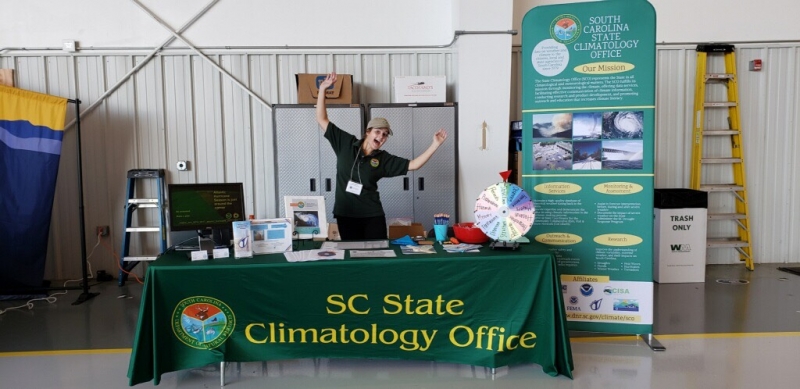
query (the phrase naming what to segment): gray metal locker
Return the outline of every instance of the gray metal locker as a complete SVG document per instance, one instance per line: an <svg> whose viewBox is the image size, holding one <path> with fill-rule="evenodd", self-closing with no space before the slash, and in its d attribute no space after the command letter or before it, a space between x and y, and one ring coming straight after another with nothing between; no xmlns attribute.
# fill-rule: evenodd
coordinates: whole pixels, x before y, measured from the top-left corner
<svg viewBox="0 0 800 389"><path fill-rule="evenodd" d="M316 121L315 109L314 105L275 105L273 109L273 124L275 139L276 194L277 214L285 218L284 196L324 196L327 213L327 219L329 223L335 222L332 212L335 199L336 167L335 154ZM364 127L364 107L360 105L328 105L327 110L329 120L342 129L360 138Z"/></svg>
<svg viewBox="0 0 800 389"><path fill-rule="evenodd" d="M458 162L457 107L455 103L418 103L416 104L371 104L368 108L368 118L383 117L389 121L394 134L383 148L387 152L405 158L412 159L426 150L432 142L434 133L440 128L444 128L448 133L448 139L437 151L424 167L403 177L386 178L381 180L379 186L380 193L387 219L398 217L413 217L416 222L422 223L427 231L432 229L434 213L450 213L452 222L456 221L458 198L457 166Z"/></svg>

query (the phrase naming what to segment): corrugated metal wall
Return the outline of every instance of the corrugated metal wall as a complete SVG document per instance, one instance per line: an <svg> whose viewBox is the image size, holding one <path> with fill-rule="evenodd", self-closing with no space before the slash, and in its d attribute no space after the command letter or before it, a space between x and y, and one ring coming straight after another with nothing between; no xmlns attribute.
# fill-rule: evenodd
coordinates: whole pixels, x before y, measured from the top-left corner
<svg viewBox="0 0 800 389"><path fill-rule="evenodd" d="M800 263L800 240L793 238L800 230L800 198L794 195L800 190L800 176L795 171L800 159L794 151L800 148L800 43L787 44L737 44L737 70L740 99L740 109L753 246L754 263ZM694 95L696 54L694 45L657 45L656 120L656 171L655 184L657 188L688 188L691 165L691 145L690 140ZM708 252L707 263L712 264L740 263L734 249L715 249ZM709 236L735 235L732 224L718 225L711 223L709 227ZM517 90L511 99L512 116L520 120L521 92L518 82L511 86ZM709 179L730 182L730 170L707 171ZM723 209L733 206L723 199L710 197L710 208ZM725 110L716 116L708 114L706 125L720 124L726 114ZM763 59L763 71L748 71L749 60ZM720 58L713 57L708 68L723 73L724 65ZM730 145L725 143L707 145L719 154L730 151ZM708 100L723 101L722 90L709 90ZM522 60L519 47L514 49L516 67ZM517 80L521 80L520 70L516 68Z"/></svg>
<svg viewBox="0 0 800 389"><path fill-rule="evenodd" d="M167 168L167 183L214 182L245 182L248 212L260 217L275 216L272 113L196 54L165 52L153 59L92 112L82 118L82 152L87 251L93 266L116 274L116 261L108 252L120 250L126 171L135 168ZM793 168L800 162L794 150L800 149L800 44L737 44L737 61L755 263L800 263L800 242L793 238L800 227L800 181ZM449 100L454 97L456 57L452 50L329 53L281 51L210 52L215 61L270 104L290 104L296 101L294 73L324 73L332 69L354 75L356 101L367 103L392 103L392 77L404 75L447 75ZM691 151L689 137L692 122L695 58L694 45L657 47L656 188L688 187ZM79 54L45 53L7 53L0 57L0 68L15 68L17 87L81 100L85 110L146 56L140 53ZM80 246L77 185L77 152L75 127L66 132L51 226L46 279L80 278ZM511 118L519 121L521 106L520 49L515 47L512 78ZM709 251L709 264L739 263L734 250L718 249ZM111 225L112 238L99 241L93 236L96 225ZM147 252L156 248L156 239L134 240L133 247ZM757 58L764 59L764 71L748 72L748 61ZM155 216L141 211L134 225L147 224ZM190 161L190 171L180 172L174 167L178 160ZM143 185L141 198L153 190L152 185ZM68 107L68 123L75 118L74 107Z"/></svg>
<svg viewBox="0 0 800 389"><path fill-rule="evenodd" d="M93 110L81 117L81 143L87 254L94 270L102 269L116 275L117 261L110 252L119 254L122 236L127 170L166 168L168 183L244 182L247 212L259 218L276 217L272 112L197 54L181 51L167 51L156 56ZM453 50L433 49L322 53L285 50L205 51L215 62L270 104L296 104L295 74L336 72L354 75L356 103L392 103L394 77L412 75L447 75L448 97L452 100L456 74ZM87 51L72 56L53 51L38 53L21 52L5 53L0 59L0 68L15 69L16 87L81 100L81 111L87 109L145 58L147 53L104 53ZM45 279L76 279L81 277L81 260L79 224L77 133L74 125L65 133L49 242ZM158 252L158 238L154 235L136 234L132 240L131 255ZM140 210L135 213L132 225L157 225L155 210ZM155 197L155 184L147 180L137 180L137 198ZM111 239L97 240L94 226L110 225ZM189 161L190 171L178 171L175 164L181 160ZM67 123L76 118L73 105L68 105ZM296 145L302 153L303 145Z"/></svg>

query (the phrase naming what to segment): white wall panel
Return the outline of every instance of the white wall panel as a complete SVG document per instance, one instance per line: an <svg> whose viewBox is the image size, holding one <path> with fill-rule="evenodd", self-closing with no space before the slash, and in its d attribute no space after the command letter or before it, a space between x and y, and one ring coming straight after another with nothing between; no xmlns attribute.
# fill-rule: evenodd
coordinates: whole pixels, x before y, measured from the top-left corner
<svg viewBox="0 0 800 389"><path fill-rule="evenodd" d="M277 60L278 88L279 92L278 101L270 102L274 104L289 104L297 101L296 83L295 74L300 73L309 73L304 69L306 68L304 55L296 54L277 55Z"/></svg>
<svg viewBox="0 0 800 389"><path fill-rule="evenodd" d="M692 109L694 77L694 68L688 69L686 63L687 48L676 48L672 49L667 47L657 51L656 108L656 137L655 188L681 188L688 187L691 164L690 159L691 154L690 137L692 122Z"/></svg>
<svg viewBox="0 0 800 389"><path fill-rule="evenodd" d="M188 90L191 83L187 80L189 76L185 73L190 72L195 76L193 88L195 92L203 101L207 90L213 90L213 75L202 71L202 62L199 70L193 67L187 69L183 66L188 63L196 63L199 59L192 60L186 57L171 56L158 58L161 63L163 88L160 92L163 96L163 124L166 137L166 168L170 170L169 178L171 183L184 183L205 182L200 175L208 172L196 157L195 151L195 128L193 124L193 115L201 116L205 119L214 119L213 112L208 112L200 106L197 112L193 112L186 106L193 103ZM182 172L172 170L178 160L189 161L190 170ZM207 150L199 150L201 154ZM205 123L204 119L199 122Z"/></svg>
<svg viewBox="0 0 800 389"><path fill-rule="evenodd" d="M77 180L78 169L77 152L77 135L74 127L66 129L62 142L62 155L60 159L54 202L51 219L50 236L48 243L48 260L45 270L45 279L63 279L66 273L64 269L80 265L79 202L75 184ZM75 99L77 98L75 82L75 57L49 57L47 62L49 86L48 93L59 96ZM67 104L66 122L70 122L76 118L76 104ZM87 245L96 242L87 238ZM80 104L84 108L88 105Z"/></svg>
<svg viewBox="0 0 800 389"><path fill-rule="evenodd" d="M162 71L161 61L156 58L151 60L133 76L136 91L133 109L135 115L137 147L137 154L135 160L135 166L150 167L161 167L170 168L175 164L167 164L166 155L166 142L164 126ZM136 56L134 65L140 64L146 57ZM142 162L146 160L149 165Z"/></svg>
<svg viewBox="0 0 800 389"><path fill-rule="evenodd" d="M253 209L252 205L253 177L251 110L249 94L228 77L224 77L222 83L222 115L223 121L221 127L212 129L215 134L220 133L223 141L222 158L225 169L225 176L217 180L227 182L240 182L244 184L245 198L245 214L251 214ZM246 85L249 78L249 63L245 55L225 55L220 57L221 61L220 65L233 77Z"/></svg>
<svg viewBox="0 0 800 389"><path fill-rule="evenodd" d="M17 57L14 66L17 80L16 87L37 91L46 91L46 79L45 62L41 56L34 57Z"/></svg>
<svg viewBox="0 0 800 389"><path fill-rule="evenodd" d="M393 89L392 76L390 61L391 54L363 54L361 58L362 78L359 86L361 95L361 102L380 103L390 103Z"/></svg>
<svg viewBox="0 0 800 389"><path fill-rule="evenodd" d="M358 86L355 80L358 80L361 74L360 67L360 59L358 54L337 54L332 56L330 63L332 63L333 67L327 66L324 68L320 68L319 73L327 73L334 70L338 73L347 74L351 74L354 80L353 91L353 101L360 101L360 95Z"/></svg>
<svg viewBox="0 0 800 389"><path fill-rule="evenodd" d="M743 47L739 49L738 64L741 70L740 97L745 102L742 114L746 142L745 155L747 159L750 211L753 216L752 238L762 262L797 262L800 249L794 234L800 224L800 199L795 195L798 183L796 151L800 145L798 114L800 107L797 90L800 85L800 63L797 58L800 45L793 46ZM749 61L760 57L764 62L764 70L760 72L749 72L747 66Z"/></svg>
<svg viewBox="0 0 800 389"><path fill-rule="evenodd" d="M332 59L328 55L320 54L308 54L303 56L304 60L304 73L326 73L326 70L330 68L331 63L328 62ZM335 70L339 73L346 74L345 69L337 69Z"/></svg>
<svg viewBox="0 0 800 389"><path fill-rule="evenodd" d="M190 126L183 127L181 132L182 136L179 140L180 144L176 144L176 154L168 160L168 166L173 167L180 159L189 161L191 168L190 172L175 171L178 176L187 175L187 178L193 176L197 181L185 181L201 183L224 182L224 168L222 136L223 117L222 119L223 103L221 89L222 75L206 60L197 56L191 56L191 74L187 75L186 84L190 85L190 89L186 90L184 95L173 95L191 105L186 108L191 110L193 115ZM179 104L180 102L167 99L170 104ZM215 55L210 59L219 60ZM172 133L169 127L167 133Z"/></svg>
<svg viewBox="0 0 800 389"><path fill-rule="evenodd" d="M271 218L276 217L272 203L276 196L275 192L274 173L275 169L273 156L274 148L274 138L272 130L272 110L260 102L252 101L253 153L253 201L251 212L256 218ZM268 103L276 102L278 94L276 68L276 55L251 55L249 58L251 71L249 84L254 92Z"/></svg>
<svg viewBox="0 0 800 389"><path fill-rule="evenodd" d="M98 127L85 131L82 123L82 141L83 179L85 191L93 197L91 202L85 208L85 220L87 232L87 246L92 247L97 240L94 226L109 225L111 231L122 232L123 222L122 213L114 213L125 205L126 175L130 166L136 166L138 147L134 112L130 109L134 104L135 87L133 82L125 82L96 109L103 111L103 120ZM98 93L102 94L110 87L117 84L133 68L133 57L124 55L103 56L105 79L95 87ZM130 255L151 253L158 250L153 247L155 240L151 234L133 235ZM106 269L115 273L115 258L106 250L96 250L91 260L97 269ZM132 225L154 225L153 219L156 214L150 210L139 210L132 215ZM149 198L145 193L155 192L149 182L141 182L136 185L137 198ZM119 240L115 239L107 244L118 252L121 246L121 234Z"/></svg>

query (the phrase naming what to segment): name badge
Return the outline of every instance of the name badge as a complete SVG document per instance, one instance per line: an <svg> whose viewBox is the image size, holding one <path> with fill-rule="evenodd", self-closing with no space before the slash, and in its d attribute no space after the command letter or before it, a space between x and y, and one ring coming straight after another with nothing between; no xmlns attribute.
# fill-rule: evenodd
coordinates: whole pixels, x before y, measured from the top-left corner
<svg viewBox="0 0 800 389"><path fill-rule="evenodd" d="M352 193L356 195L360 195L361 191L362 191L363 185L360 183L355 182L351 180L349 180L346 189L347 192Z"/></svg>

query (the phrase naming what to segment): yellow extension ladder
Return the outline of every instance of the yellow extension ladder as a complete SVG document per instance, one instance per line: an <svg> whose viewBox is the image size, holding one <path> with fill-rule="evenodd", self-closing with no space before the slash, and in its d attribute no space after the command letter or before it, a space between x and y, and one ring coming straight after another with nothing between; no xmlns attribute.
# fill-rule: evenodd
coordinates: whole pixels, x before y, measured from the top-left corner
<svg viewBox="0 0 800 389"><path fill-rule="evenodd" d="M690 184L691 189L709 192L709 208L708 219L710 228L712 222L733 223L728 230L732 236L708 237L707 248L733 248L738 251L740 260L745 262L747 269L755 270L751 253L751 238L742 143L742 133L740 117L735 54L735 46L726 44L701 44L696 47L697 56L692 147L692 162ZM724 56L725 73L713 73L708 71L710 56ZM707 98L726 99L723 101L707 101ZM726 91L718 90L720 84ZM711 213L721 210L727 212Z"/></svg>

